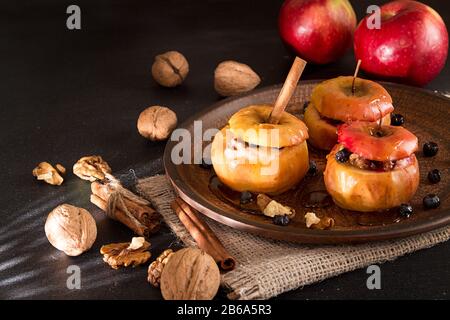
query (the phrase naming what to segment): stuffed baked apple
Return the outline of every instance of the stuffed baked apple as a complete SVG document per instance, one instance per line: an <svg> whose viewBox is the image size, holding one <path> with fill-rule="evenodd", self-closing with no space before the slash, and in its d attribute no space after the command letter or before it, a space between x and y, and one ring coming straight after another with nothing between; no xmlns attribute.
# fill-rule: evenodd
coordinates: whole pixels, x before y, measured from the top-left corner
<svg viewBox="0 0 450 320"><path fill-rule="evenodd" d="M267 122L273 109L272 105L251 105L240 110L231 117L226 127L215 135L211 148L211 160L215 171L219 179L227 186L238 191L246 191L271 194L279 194L295 186L305 175L309 167L309 160L306 140L308 136L307 128L303 122L294 116L286 112L282 114L278 124L271 124Z"/></svg>
<svg viewBox="0 0 450 320"><path fill-rule="evenodd" d="M396 207L411 200L418 187L419 181L419 165L414 153L418 146L418 138L404 127L388 126L380 126L374 123L360 122L354 122L350 124L342 124L338 130L338 143L327 157L327 164L324 173L324 180L326 188L337 205L346 209L363 212L378 211Z"/></svg>
<svg viewBox="0 0 450 320"><path fill-rule="evenodd" d="M343 76L325 81L317 85L313 90L310 103L305 111L304 120L309 130L309 142L318 149L330 150L337 143L337 126L343 123L354 121L377 122L381 121L383 125L390 125L390 114L394 109L392 104L392 100L388 92L379 84L372 81L350 76Z"/></svg>

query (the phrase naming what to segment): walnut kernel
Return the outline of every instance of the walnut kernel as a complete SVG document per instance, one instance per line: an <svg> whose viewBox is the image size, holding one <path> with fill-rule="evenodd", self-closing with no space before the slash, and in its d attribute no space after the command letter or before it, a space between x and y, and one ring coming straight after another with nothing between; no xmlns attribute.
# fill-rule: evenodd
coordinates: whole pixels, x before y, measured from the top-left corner
<svg viewBox="0 0 450 320"><path fill-rule="evenodd" d="M49 241L54 247L70 256L77 256L91 248L97 236L97 230L95 221L91 214L87 210L67 204L62 204L51 211L47 218L45 225L45 233Z"/></svg>
<svg viewBox="0 0 450 320"><path fill-rule="evenodd" d="M181 84L187 76L189 72L189 66L188 62L184 56L180 53L176 51L170 51L156 56L151 70L153 78L159 84L166 87L174 87Z"/></svg>
<svg viewBox="0 0 450 320"><path fill-rule="evenodd" d="M147 281L157 288L158 286L159 288L161 275L164 267L167 263L169 259L173 254L173 250L172 249L168 249L164 251L163 251L158 258L149 265L148 272L148 276Z"/></svg>
<svg viewBox="0 0 450 320"><path fill-rule="evenodd" d="M56 170L60 173L64 175L66 172L66 168L60 164L58 162L55 166Z"/></svg>
<svg viewBox="0 0 450 320"><path fill-rule="evenodd" d="M64 180L58 172L52 165L47 162L40 162L37 167L33 169L32 174L39 180L43 180L47 183L53 185L60 185L62 184Z"/></svg>
<svg viewBox="0 0 450 320"><path fill-rule="evenodd" d="M216 91L223 96L232 96L252 90L261 82L260 78L248 65L233 61L223 61L216 67L214 75L214 86Z"/></svg>
<svg viewBox="0 0 450 320"><path fill-rule="evenodd" d="M332 228L334 226L335 222L333 218L329 217L325 217L321 218L317 217L315 213L313 212L307 212L305 215L305 220L307 228L319 229L323 230Z"/></svg>
<svg viewBox="0 0 450 320"><path fill-rule="evenodd" d="M103 260L108 264L114 269L117 269L122 266L126 267L130 266L136 266L142 264L146 262L150 259L151 255L149 251L150 243L146 241L144 237L133 237L131 242L119 243L114 243L101 246L100 252L103 256Z"/></svg>
<svg viewBox="0 0 450 320"><path fill-rule="evenodd" d="M76 162L73 167L73 173L83 180L87 180L92 182L98 180L105 180L105 174L111 173L111 169L107 162L104 161L101 156L94 155L92 156L87 156L83 157Z"/></svg>
<svg viewBox="0 0 450 320"><path fill-rule="evenodd" d="M292 207L285 206L264 194L258 194L257 199L257 204L259 208L263 213L265 215L272 218L276 215L286 215L290 217L288 218L293 218L295 215L295 211Z"/></svg>
<svg viewBox="0 0 450 320"><path fill-rule="evenodd" d="M159 106L151 106L146 109L140 113L137 123L137 127L140 134L144 137L150 140L155 141L163 140L167 139L176 126L177 124L177 117L175 113L167 107Z"/></svg>

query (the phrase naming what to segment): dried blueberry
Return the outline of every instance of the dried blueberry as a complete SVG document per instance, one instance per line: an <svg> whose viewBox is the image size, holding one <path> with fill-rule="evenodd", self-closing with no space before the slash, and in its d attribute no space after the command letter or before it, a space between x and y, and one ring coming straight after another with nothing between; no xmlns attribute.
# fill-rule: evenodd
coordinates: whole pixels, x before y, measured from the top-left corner
<svg viewBox="0 0 450 320"><path fill-rule="evenodd" d="M336 151L335 157L337 161L343 163L347 162L351 154L352 153L348 150L344 148L337 152Z"/></svg>
<svg viewBox="0 0 450 320"><path fill-rule="evenodd" d="M411 205L403 203L403 204L400 205L399 212L400 216L405 218L409 218L412 213L413 213L413 209Z"/></svg>
<svg viewBox="0 0 450 320"><path fill-rule="evenodd" d="M309 168L307 174L309 176L316 176L318 171L317 166L315 162L316 161L310 161L309 166Z"/></svg>
<svg viewBox="0 0 450 320"><path fill-rule="evenodd" d="M245 191L243 192L241 192L240 199L240 204L247 204L253 201L253 196L251 192Z"/></svg>
<svg viewBox="0 0 450 320"><path fill-rule="evenodd" d="M436 155L439 149L437 143L433 142L428 142L423 145L423 154L427 157L431 157Z"/></svg>
<svg viewBox="0 0 450 320"><path fill-rule="evenodd" d="M273 223L276 225L285 226L289 224L290 220L288 216L286 215L275 215L273 218Z"/></svg>
<svg viewBox="0 0 450 320"><path fill-rule="evenodd" d="M423 198L423 204L426 209L434 209L440 206L440 200L438 196L434 194L429 194Z"/></svg>
<svg viewBox="0 0 450 320"><path fill-rule="evenodd" d="M401 126L403 125L405 121L403 116L401 114L397 114L393 113L391 115L391 125L396 126Z"/></svg>
<svg viewBox="0 0 450 320"><path fill-rule="evenodd" d="M438 169L434 169L428 172L428 180L432 183L436 183L440 182L441 178L441 175L439 170Z"/></svg>

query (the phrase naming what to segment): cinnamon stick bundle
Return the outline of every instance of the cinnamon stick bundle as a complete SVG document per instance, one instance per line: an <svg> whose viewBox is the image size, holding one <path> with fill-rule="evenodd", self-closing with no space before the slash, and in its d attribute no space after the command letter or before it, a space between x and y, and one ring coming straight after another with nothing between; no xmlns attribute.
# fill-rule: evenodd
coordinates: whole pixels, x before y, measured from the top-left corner
<svg viewBox="0 0 450 320"><path fill-rule="evenodd" d="M109 217L120 222L125 225L137 234L148 238L149 236L159 230L160 226L160 216L155 210L147 205L149 203L133 194L129 191L118 185L117 182L113 183L101 183L96 181L91 184L91 188L92 194L90 198L91 202L101 209L106 212Z"/></svg>
<svg viewBox="0 0 450 320"><path fill-rule="evenodd" d="M213 258L218 264L222 271L229 271L234 269L236 265L235 259L229 254L215 234L210 228L198 215L195 210L180 198L178 197L172 202L171 206L178 216L180 220L197 243L198 247L213 257Z"/></svg>

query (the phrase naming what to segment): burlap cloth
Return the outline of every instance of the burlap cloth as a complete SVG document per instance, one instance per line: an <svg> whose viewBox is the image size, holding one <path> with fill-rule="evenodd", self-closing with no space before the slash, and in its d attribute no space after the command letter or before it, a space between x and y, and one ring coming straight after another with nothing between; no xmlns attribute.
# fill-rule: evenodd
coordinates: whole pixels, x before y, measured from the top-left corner
<svg viewBox="0 0 450 320"><path fill-rule="evenodd" d="M335 276L342 273L364 267L373 264L378 264L418 250L430 247L450 239L450 226L422 234L398 240L356 245L335 245L309 246L279 241L271 240L236 230L207 218L203 217L227 249L236 259L238 264L235 270L222 275L222 286L230 290L227 298L234 299L267 299L288 291ZM170 206L171 201L175 198L174 190L164 175L159 175L139 180L136 186L141 195L149 200L161 214L167 224L175 234L187 246L196 246L195 242L178 219Z"/></svg>

